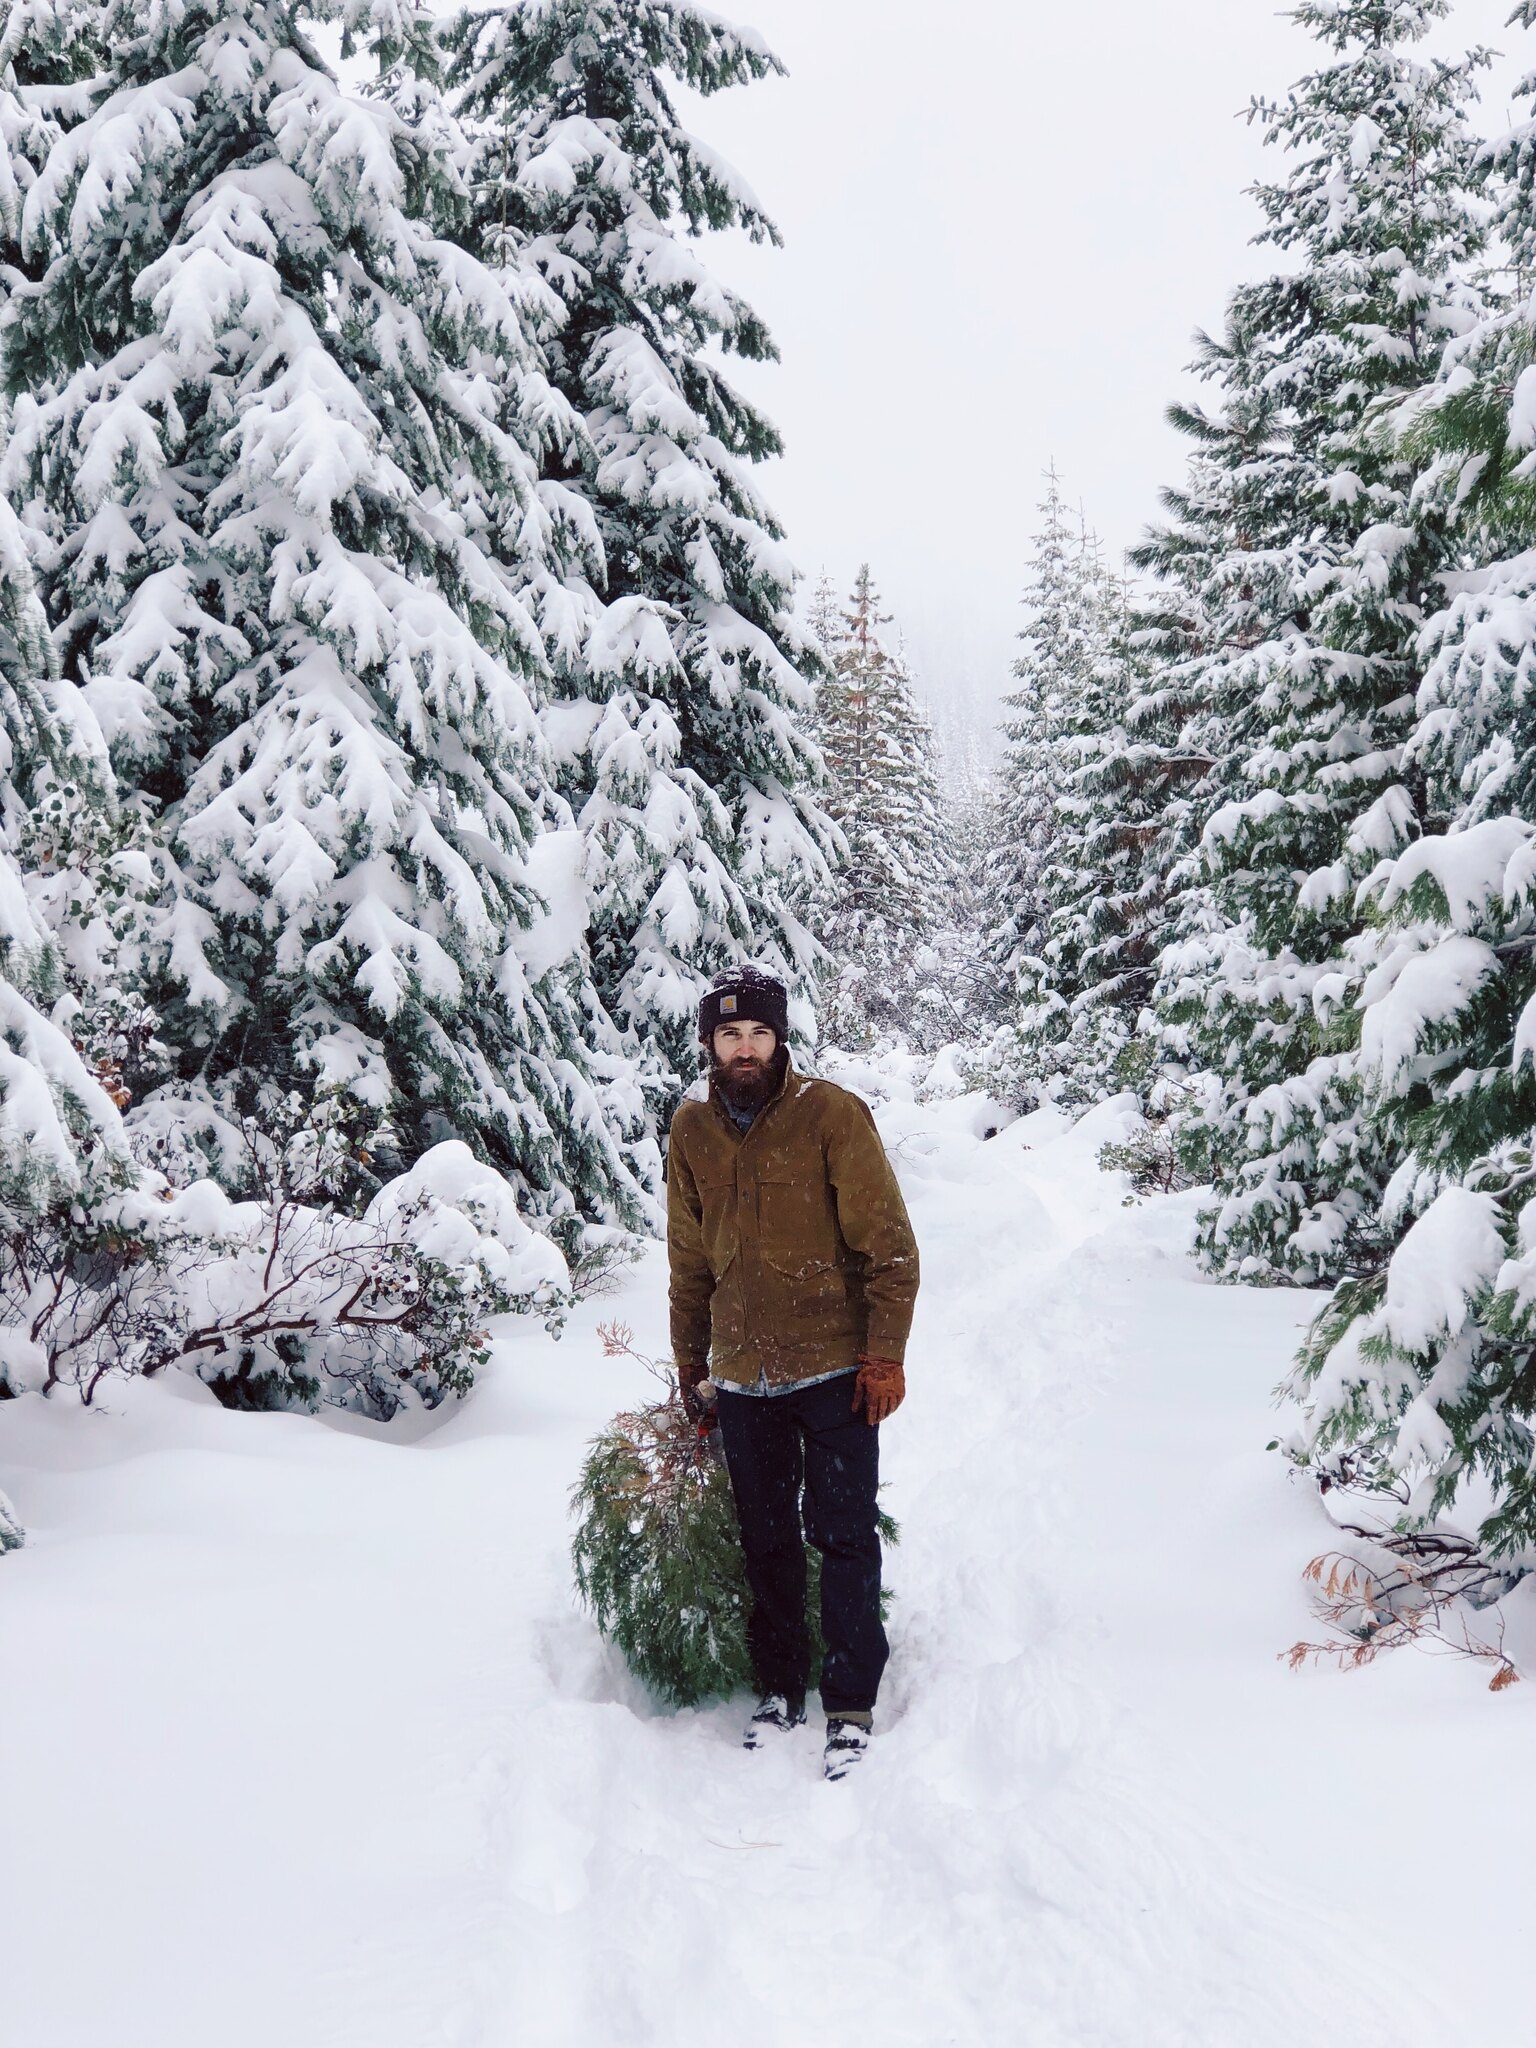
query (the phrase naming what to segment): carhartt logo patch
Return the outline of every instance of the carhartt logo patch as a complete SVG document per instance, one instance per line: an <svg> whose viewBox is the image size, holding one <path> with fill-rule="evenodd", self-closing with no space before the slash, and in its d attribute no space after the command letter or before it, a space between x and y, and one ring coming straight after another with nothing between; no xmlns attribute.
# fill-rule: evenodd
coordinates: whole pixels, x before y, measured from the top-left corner
<svg viewBox="0 0 1536 2048"><path fill-rule="evenodd" d="M720 1007L722 1015L731 1015L736 1013L738 1006L738 997L732 993L722 996Z"/></svg>

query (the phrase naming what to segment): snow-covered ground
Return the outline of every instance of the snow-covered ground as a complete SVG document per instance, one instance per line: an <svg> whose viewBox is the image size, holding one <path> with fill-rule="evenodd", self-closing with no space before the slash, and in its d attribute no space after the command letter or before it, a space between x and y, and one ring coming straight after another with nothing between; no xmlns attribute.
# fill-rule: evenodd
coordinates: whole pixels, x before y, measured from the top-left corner
<svg viewBox="0 0 1536 2048"><path fill-rule="evenodd" d="M28 1549L0 1561L1 2025L7 2048L704 2048L803 2048L866 2040L883 2048L1334 2048L1527 2048L1536 2037L1528 1818L1536 1806L1536 1687L1492 1694L1467 1660L1405 1653L1354 1675L1287 1671L1275 1654L1312 1627L1299 1571L1327 1533L1318 1506L1269 1453L1270 1395L1308 1301L1202 1285L1184 1261L1189 1198L1125 1207L1125 1183L1096 1169L1113 1108L1069 1132L1046 1113L982 1138L988 1108L971 1097L917 1107L899 1091L879 1106L926 1261L905 1406L883 1433L889 1505L904 1530L891 1562L894 1655L870 1761L842 1786L822 1784L815 1723L775 1754L739 1750L740 1704L682 1716L657 1712L598 1639L570 1596L565 1500L588 1436L648 1384L597 1344L598 1321L628 1320L643 1351L666 1348L662 1249L574 1315L560 1344L517 1325L473 1396L417 1433L225 1413L191 1380L116 1387L100 1413L28 1399L0 1407L0 1479L30 1527ZM1536 1604L1517 1595L1509 1649L1536 1665Z"/></svg>

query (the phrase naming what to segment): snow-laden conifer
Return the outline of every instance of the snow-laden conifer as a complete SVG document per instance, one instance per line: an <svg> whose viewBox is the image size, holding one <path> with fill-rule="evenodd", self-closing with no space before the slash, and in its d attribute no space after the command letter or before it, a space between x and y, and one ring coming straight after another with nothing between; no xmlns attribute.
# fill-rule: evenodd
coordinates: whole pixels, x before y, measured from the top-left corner
<svg viewBox="0 0 1536 2048"><path fill-rule="evenodd" d="M4 309L3 369L14 412L6 473L41 534L40 581L63 665L105 730L118 772L157 806L157 848L143 875L140 976L176 1052L178 1076L135 1116L196 1141L234 1172L236 1118L293 1089L335 1082L384 1121L404 1159L447 1136L465 1136L547 1214L638 1215L638 1192L608 1128L589 1066L579 943L530 884L529 849L547 758L526 686L543 667L538 633L501 563L491 518L535 489L534 461L503 419L504 385L528 359L520 314L503 285L443 231L461 197L451 131L426 85L400 70L426 33L412 10L263 1L206 7L178 1L149 11L120 3L101 10L105 68L86 94L21 87L65 123L21 208L22 281ZM305 24L319 14L398 71L390 91L368 100L346 90L315 53Z"/></svg>
<svg viewBox="0 0 1536 2048"><path fill-rule="evenodd" d="M1305 543L1310 529L1297 530L1297 507L1306 503L1309 465L1293 439L1291 410L1266 381L1267 346L1240 296L1231 306L1221 339L1199 334L1193 371L1215 390L1214 404L1174 404L1168 421L1193 445L1185 480L1161 493L1164 515L1129 556L1152 580L1139 603L1133 638L1142 658L1127 721L1136 743L1135 778L1157 826L1143 858L1165 904L1154 997L1159 1075L1152 1092L1173 1112L1181 1163L1199 1181L1228 1179L1245 1155L1247 1095L1262 1097L1287 1074L1283 1056L1271 1062L1269 1036L1238 1030L1228 1048L1222 1024L1231 970L1252 962L1238 947L1234 925L1243 913L1213 870L1204 830L1267 737L1269 710L1250 680L1256 650L1298 637Z"/></svg>
<svg viewBox="0 0 1536 2048"><path fill-rule="evenodd" d="M89 1403L108 1377L180 1366L236 1407L314 1407L324 1400L386 1420L411 1398L430 1404L467 1389L486 1354L488 1318L512 1310L558 1316L570 1283L560 1252L528 1225L507 1182L457 1141L440 1143L378 1191L361 1216L344 1213L358 1178L358 1132L379 1122L341 1088L291 1095L240 1126L255 1200L234 1202L207 1178L182 1188L134 1155L122 1116L156 1021L134 989L111 982L124 897L115 877L140 857L114 817L106 749L79 694L58 672L17 519L0 500L0 1397L69 1387ZM0 1552L20 1536L0 1496Z"/></svg>
<svg viewBox="0 0 1536 2048"><path fill-rule="evenodd" d="M1129 554L1131 566L1152 578L1137 597L1131 637L1142 660L1127 715L1144 751L1140 769L1145 787L1156 792L1170 913L1181 933L1204 933L1221 927L1199 851L1203 828L1253 733L1233 730L1243 697L1232 675L1271 634L1289 628L1296 584L1295 507L1300 488L1298 457L1287 442L1285 409L1268 388L1236 306L1220 339L1199 333L1193 373L1216 390L1215 406L1178 403L1167 408L1168 423L1192 444L1184 481L1159 492L1164 515Z"/></svg>
<svg viewBox="0 0 1536 2048"><path fill-rule="evenodd" d="M1475 1473L1492 1486L1492 1507L1480 1509L1483 1537L1495 1551L1536 1555L1536 1389L1531 1376L1536 1262L1536 823L1536 730L1529 705L1536 668L1536 554L1528 551L1471 578L1425 636L1434 655L1419 696L1421 721L1409 751L1431 803L1452 821L1381 864L1364 891L1378 918L1353 944L1362 989L1354 1025L1371 1118L1403 1156L1388 1192L1384 1222L1396 1242L1389 1261L1341 1285L1309 1338L1294 1385L1309 1410L1302 1455L1371 1485L1406 1485L1413 1519L1454 1506Z"/></svg>
<svg viewBox="0 0 1536 2048"><path fill-rule="evenodd" d="M1150 986L1157 904L1147 879L1147 850L1155 838L1156 787L1142 772L1146 743L1126 730L1134 682L1126 591L1081 515L1070 516L1053 470L1041 506L1010 709L1003 777L1003 837L991 866L998 897L989 948L1010 977L1016 1016L993 1045L992 1077L1012 1093L1082 1104L1126 1082L1125 1062Z"/></svg>
<svg viewBox="0 0 1536 2048"><path fill-rule="evenodd" d="M805 917L831 844L817 798L817 757L804 731L814 647L791 613L795 572L750 467L780 448L773 426L729 384L718 355L771 358L774 345L751 307L712 278L695 240L704 230L738 227L754 239L778 239L770 220L735 171L679 123L668 80L706 95L781 68L756 34L680 0L542 0L464 15L454 29L459 102L476 138L476 227L488 255L542 278L557 306L542 332L548 380L573 410L580 430L548 445L533 499L558 545L558 568L532 578L527 594L552 650L556 697L543 714L564 792L584 832L584 874L592 904L592 945L604 1001L633 1037L684 1078L694 1071L696 998L712 973L747 953L784 975L802 1028L819 952Z"/></svg>
<svg viewBox="0 0 1536 2048"><path fill-rule="evenodd" d="M1452 580L1450 600L1420 636L1425 666L1404 776L1421 795L1425 834L1378 864L1361 892L1374 916L1350 946L1359 999L1351 1023L1372 1121L1403 1156L1384 1207L1391 1259L1339 1288L1307 1344L1294 1384L1308 1411L1300 1452L1309 1460L1406 1495L1410 1520L1472 1504L1490 1549L1528 1563L1536 1553L1536 1388L1531 1371L1536 1270L1536 727L1532 707L1536 668L1535 323L1522 296L1452 346L1440 382L1401 409L1404 447L1423 461L1422 496L1453 508L1486 565ZM1536 121L1526 119L1487 154L1501 199L1496 234L1516 256L1536 246Z"/></svg>
<svg viewBox="0 0 1536 2048"><path fill-rule="evenodd" d="M983 1052L1013 1013L1013 987L978 942L996 908L989 879L991 864L1000 839L1001 795L995 761L976 728L955 718L938 738L937 769L940 814L944 822L945 873L937 921L922 954L907 1034L915 1052L937 1053L954 1046L971 1080L995 1080L994 1065Z"/></svg>
<svg viewBox="0 0 1536 2048"><path fill-rule="evenodd" d="M1017 975L1042 942L1046 912L1039 878L1049 856L1053 812L1061 781L1055 746L1084 672L1094 658L1096 618L1083 571L1079 526L1073 521L1052 468L1031 543L1030 569L1022 600L1026 616L1012 673L1018 686L1007 696L999 841L989 869L995 895L994 914L985 936L988 955L1010 975Z"/></svg>
<svg viewBox="0 0 1536 2048"><path fill-rule="evenodd" d="M49 1211L102 1201L134 1178L112 1078L84 1055L69 1025L80 1004L67 983L66 961L46 915L52 875L60 865L55 830L67 814L98 813L108 803L102 744L75 692L58 676L43 610L35 593L24 535L9 505L0 499L0 1234L25 1239Z"/></svg>
<svg viewBox="0 0 1536 2048"><path fill-rule="evenodd" d="M1288 268L1233 295L1230 346L1206 356L1225 388L1218 417L1251 392L1267 427L1265 527L1234 530L1211 562L1219 600L1206 608L1215 632L1194 661L1194 694L1203 701L1196 750L1210 757L1197 903L1163 965L1164 1014L1188 1062L1208 1076L1201 1107L1184 1128L1188 1155L1222 1198L1203 1223L1202 1250L1214 1266L1240 1274L1327 1278L1371 1257L1381 1191L1392 1162L1362 1114L1348 1047L1333 1035L1360 880L1421 828L1419 794L1401 772L1416 680L1415 636L1456 553L1437 500L1414 495L1415 466L1378 426L1381 404L1433 374L1443 345L1473 318L1464 278L1481 236L1470 196L1476 148L1464 115L1482 55L1454 65L1417 49L1448 0L1310 0L1294 13L1330 56L1281 103L1255 102L1254 115L1286 157L1285 174L1256 188L1267 242L1288 256Z"/></svg>
<svg viewBox="0 0 1536 2048"><path fill-rule="evenodd" d="M929 952L950 892L950 863L941 817L932 727L915 700L905 657L866 564L861 568L827 655L828 668L817 690L815 727L828 774L827 808L845 847L821 936L832 961L824 1002L823 1028L840 1045L865 1045L884 1035L907 1036L916 1024L917 992L935 964Z"/></svg>

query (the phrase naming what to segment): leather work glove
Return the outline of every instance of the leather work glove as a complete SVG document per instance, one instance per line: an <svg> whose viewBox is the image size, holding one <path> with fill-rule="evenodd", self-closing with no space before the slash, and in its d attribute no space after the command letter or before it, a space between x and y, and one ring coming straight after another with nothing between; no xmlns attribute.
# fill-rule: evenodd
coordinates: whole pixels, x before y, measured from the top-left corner
<svg viewBox="0 0 1536 2048"><path fill-rule="evenodd" d="M868 1424L877 1425L889 1417L902 1402L905 1392L904 1368L901 1362L860 1354L852 1407L855 1413L862 1411Z"/></svg>
<svg viewBox="0 0 1536 2048"><path fill-rule="evenodd" d="M677 1365L677 1375L683 1407L689 1421L697 1425L711 1412L705 1397L697 1391L707 1381L708 1369L704 1362L682 1361Z"/></svg>

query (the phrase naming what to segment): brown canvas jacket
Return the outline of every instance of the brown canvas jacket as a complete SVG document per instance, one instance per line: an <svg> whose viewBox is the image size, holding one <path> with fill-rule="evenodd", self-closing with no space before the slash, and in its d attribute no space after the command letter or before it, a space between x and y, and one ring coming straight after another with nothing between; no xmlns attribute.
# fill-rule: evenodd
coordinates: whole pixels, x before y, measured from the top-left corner
<svg viewBox="0 0 1536 2048"><path fill-rule="evenodd" d="M707 1364L713 1379L736 1384L786 1385L854 1365L860 1352L902 1361L919 1283L918 1253L905 1205L869 1110L858 1097L828 1081L802 1076L790 1066L778 1093L743 1135L732 1123L712 1085L709 1101L684 1100L672 1121L668 1170L668 1222L672 1343L677 1364Z"/></svg>

